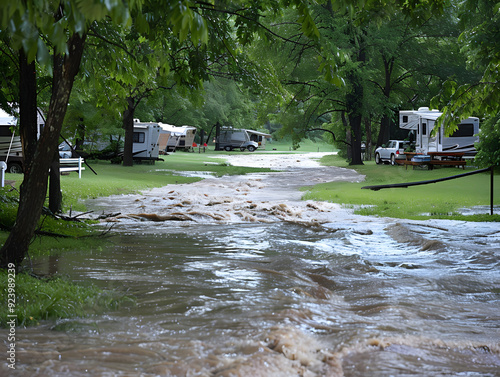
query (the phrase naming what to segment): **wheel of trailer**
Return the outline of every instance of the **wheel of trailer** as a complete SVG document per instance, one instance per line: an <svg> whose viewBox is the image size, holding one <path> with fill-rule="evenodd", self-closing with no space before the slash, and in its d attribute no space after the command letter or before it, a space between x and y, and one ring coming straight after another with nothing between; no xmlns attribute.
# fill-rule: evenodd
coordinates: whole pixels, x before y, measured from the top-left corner
<svg viewBox="0 0 500 377"><path fill-rule="evenodd" d="M246 148L244 147L240 147L240 150L241 152L245 151Z"/></svg>
<svg viewBox="0 0 500 377"><path fill-rule="evenodd" d="M8 165L7 173L21 174L23 171L22 166L18 163L12 163Z"/></svg>
<svg viewBox="0 0 500 377"><path fill-rule="evenodd" d="M377 153L375 155L375 160L376 164L380 164L381 162L380 155L381 154Z"/></svg>
<svg viewBox="0 0 500 377"><path fill-rule="evenodd" d="M391 154L391 159L390 157L391 165L395 165L396 163L395 159L395 155L393 154Z"/></svg>
<svg viewBox="0 0 500 377"><path fill-rule="evenodd" d="M232 147L230 146L226 146L225 145L224 150L230 152L228 151L232 151Z"/></svg>
<svg viewBox="0 0 500 377"><path fill-rule="evenodd" d="M248 147L248 151L253 152L257 149L253 146L251 145L249 146Z"/></svg>

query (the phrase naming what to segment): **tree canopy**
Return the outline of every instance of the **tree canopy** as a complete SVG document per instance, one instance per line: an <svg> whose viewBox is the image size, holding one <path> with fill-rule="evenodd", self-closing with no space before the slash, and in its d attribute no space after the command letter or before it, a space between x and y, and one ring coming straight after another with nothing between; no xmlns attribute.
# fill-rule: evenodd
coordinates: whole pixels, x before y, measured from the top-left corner
<svg viewBox="0 0 500 377"><path fill-rule="evenodd" d="M313 128L326 129L345 145L351 164L361 164L361 144L371 145L378 133L378 142L386 138L395 114L399 108L427 105L443 105L445 123L470 115L485 116L498 114L500 90L498 81L500 8L496 0L468 0L462 1L418 0L252 0L224 1L98 0L92 1L70 0L7 0L0 3L1 68L3 73L0 106L6 108L9 102L18 102L20 117L20 131L26 163L17 221L0 254L0 265L22 261L40 215L47 188L48 171L57 169L57 145L65 119L78 127L81 120L99 125L99 119L121 119L129 145L135 112L169 123L172 118L187 119L207 130L212 123L249 124L280 123L282 134L294 135L297 142ZM46 97L46 125L38 141L33 128L38 102L36 90L44 84L51 88L42 92ZM499 122L494 120L490 123L493 136L497 134ZM66 117L69 102L74 104ZM73 91L76 77L81 78Z"/></svg>
<svg viewBox="0 0 500 377"><path fill-rule="evenodd" d="M462 51L467 57L468 67L482 72L482 78L472 83L461 83L453 77L445 83L439 95L434 98L432 104L436 107L443 105L442 109L443 113L440 122L446 125L449 133L453 132L456 128L457 121L472 116L496 116L500 110L500 45L498 41L500 33L500 4L494 0L469 0L458 3L459 18L462 31L458 39Z"/></svg>

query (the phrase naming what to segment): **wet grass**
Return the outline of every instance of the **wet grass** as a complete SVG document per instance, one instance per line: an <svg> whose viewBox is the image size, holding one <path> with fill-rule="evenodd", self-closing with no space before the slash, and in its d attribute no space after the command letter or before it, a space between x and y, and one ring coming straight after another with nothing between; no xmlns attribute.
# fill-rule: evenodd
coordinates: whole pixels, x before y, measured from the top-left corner
<svg viewBox="0 0 500 377"><path fill-rule="evenodd" d="M266 147L266 151L292 152L306 153L309 152L333 152L338 151L336 147L329 143L324 142L320 141L314 141L307 139L300 142L298 149L294 149L291 141L282 140L267 142Z"/></svg>
<svg viewBox="0 0 500 377"><path fill-rule="evenodd" d="M0 270L0 299L2 303L8 303L8 279L15 281L15 308L14 313L9 312L7 304L0 305L0 327L8 327L7 320L13 319L8 314L15 315L17 326L29 326L38 325L41 320L55 320L63 318L83 317L117 308L123 303L132 301L132 299L109 291L104 291L94 286L83 286L75 284L61 277L51 278L38 278L24 273L16 274L14 279L6 270Z"/></svg>
<svg viewBox="0 0 500 377"><path fill-rule="evenodd" d="M365 162L364 166L351 166L359 173L366 176L365 181L360 183L334 182L316 185L305 194L304 199L321 200L339 203L356 208L355 213L365 215L412 219L427 219L432 218L474 221L500 221L500 213L490 217L488 209L482 214L467 216L459 214L458 210L464 207L489 206L490 202L490 173L485 173L443 182L406 188L395 188L376 191L360 189L365 186L433 180L463 173L463 169L451 168L438 168L433 170L419 169L406 169L402 166L377 165L373 162ZM348 167L346 162L335 156L327 156L320 162L327 166L335 166ZM494 204L498 205L500 201L500 178L497 173L494 178ZM474 168L466 168L465 172L474 170Z"/></svg>

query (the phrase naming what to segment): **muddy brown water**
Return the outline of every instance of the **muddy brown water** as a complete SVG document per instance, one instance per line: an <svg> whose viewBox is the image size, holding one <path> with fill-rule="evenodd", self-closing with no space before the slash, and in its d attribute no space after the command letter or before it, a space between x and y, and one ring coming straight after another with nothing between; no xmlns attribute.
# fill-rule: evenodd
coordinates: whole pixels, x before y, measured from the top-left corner
<svg viewBox="0 0 500 377"><path fill-rule="evenodd" d="M16 373L1 365L0 375L39 376L477 376L500 376L500 230L497 224L442 221L414 221L361 217L338 205L315 202L300 202L297 186L322 180L361 178L348 171L307 166L276 173L234 178L208 178L199 184L171 186L138 195L99 199L88 204L97 211L120 210L121 214L105 220L114 224L116 235L108 249L89 253L76 250L56 257L34 260L34 268L40 272L55 271L83 284L93 283L105 289L117 290L135 298L136 303L123 305L120 309L89 317L43 323L33 328L17 329Z"/></svg>

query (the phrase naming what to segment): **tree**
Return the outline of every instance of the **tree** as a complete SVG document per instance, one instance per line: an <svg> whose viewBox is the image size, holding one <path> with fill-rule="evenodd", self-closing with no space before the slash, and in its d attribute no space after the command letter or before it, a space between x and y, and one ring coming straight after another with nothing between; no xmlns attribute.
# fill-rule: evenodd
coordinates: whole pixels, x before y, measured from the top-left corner
<svg viewBox="0 0 500 377"><path fill-rule="evenodd" d="M243 86L232 80L217 77L203 83L203 89L192 93L188 91L179 91L177 86L167 91L157 91L137 108L136 112L141 120L163 122L179 126L184 125L192 125L204 130L207 135L214 124L218 122L238 128L254 128L256 123L255 111L256 103L251 100L255 97L250 93L250 89Z"/></svg>
<svg viewBox="0 0 500 377"><path fill-rule="evenodd" d="M128 29L133 22L138 31L153 41L157 35L156 29L149 26L155 24L164 26L161 30L177 36L182 43L188 37L194 45L208 41L207 22L203 15L204 11L219 15L221 9L210 3L202 2L198 3L187 0L176 2L167 2L156 0L148 0L149 18L142 13L144 3L139 0L82 2L78 0L62 0L58 2L47 0L27 0L22 2L10 1L0 3L0 29L5 31L14 49L26 55L26 64L31 64L36 58L39 63L51 67L53 71L52 92L47 114L46 124L38 142L31 137L25 138L29 133L36 103L27 94L28 102L20 102L20 113L29 115L21 116L20 127L24 145L35 143L33 150L25 146L23 153L28 162L20 192L20 202L15 224L7 240L0 251L0 268L12 263L19 267L24 258L40 217L47 190L47 180L50 165L55 155L62 126L74 81L79 69L90 26L100 22L108 22ZM264 11L278 12L283 3L279 1L261 2L259 6L243 1L237 4L223 4L228 10L222 14L229 20L225 25L234 31L240 41L247 43L252 40L260 25L259 19ZM305 31L315 30L307 7L299 0L283 2L290 6L296 6L302 16L302 22ZM48 52L53 46L54 54ZM221 18L214 17L216 22Z"/></svg>
<svg viewBox="0 0 500 377"><path fill-rule="evenodd" d="M457 40L468 57L468 63L470 68L482 70L482 77L474 83L462 84L452 78L444 84L441 93L433 99L432 106L437 108L442 105L442 115L438 120L438 125L444 125L448 135L456 130L461 120L471 116L490 116L494 117L500 112L500 45L497 38L500 33L500 8L497 0L467 0L459 3L459 16L461 21L462 33Z"/></svg>
<svg viewBox="0 0 500 377"><path fill-rule="evenodd" d="M352 164L361 164L361 150L363 117L368 113L367 108L368 98L373 91L373 84L368 80L367 49L367 26L356 27L353 21L340 12L333 10L331 2L315 8L316 22L320 31L320 37L316 44L304 39L297 32L298 25L286 19L280 29L286 32L284 41L285 47L279 57L271 56L271 65L281 67L282 89L282 97L286 99L286 104L282 105L279 115L284 126L282 132L294 135L296 142L305 136L309 129L321 127L325 123L334 123L340 120L346 127L347 140L342 140L349 145L349 159ZM330 131L332 126L326 126Z"/></svg>
<svg viewBox="0 0 500 377"><path fill-rule="evenodd" d="M79 69L85 41L88 24L108 16L121 25L129 19L127 6L123 3L104 4L98 3L88 7L78 6L78 2L70 1L55 3L48 1L12 2L3 3L0 7L0 20L2 29L7 30L13 49L19 51L20 61L20 130L25 161L24 179L20 191L20 200L15 224L0 252L0 267L5 267L12 262L18 267L24 258L40 217L47 190L47 179L50 166L57 151L59 136L74 81ZM37 142L35 133L37 103L33 95L36 91L36 78L34 74L34 62L35 58L42 64L50 66L53 73L52 92L45 126ZM55 53L50 57L49 46L54 46Z"/></svg>
<svg viewBox="0 0 500 377"><path fill-rule="evenodd" d="M272 48L271 65L283 67L281 97L287 99L287 105L280 107L279 115L283 124L283 133L292 133L299 139L311 128L317 128L319 123L324 128L335 129L336 137L346 135L342 143L347 143L349 160L354 164L362 163L360 149L363 137L369 144L372 130L372 122L380 121L379 144L388 140L389 127L396 111L405 103L412 105L428 106L429 100L446 78L452 76L463 78L464 61L453 42L457 34L455 13L449 12L443 16L444 2L427 1L414 3L385 2L381 9L375 2L367 3L362 7L351 1L333 1L319 4L313 8L320 35L317 45L312 45L300 42L290 20L276 24L279 29L289 28L284 49ZM339 134L339 124L347 129Z"/></svg>

